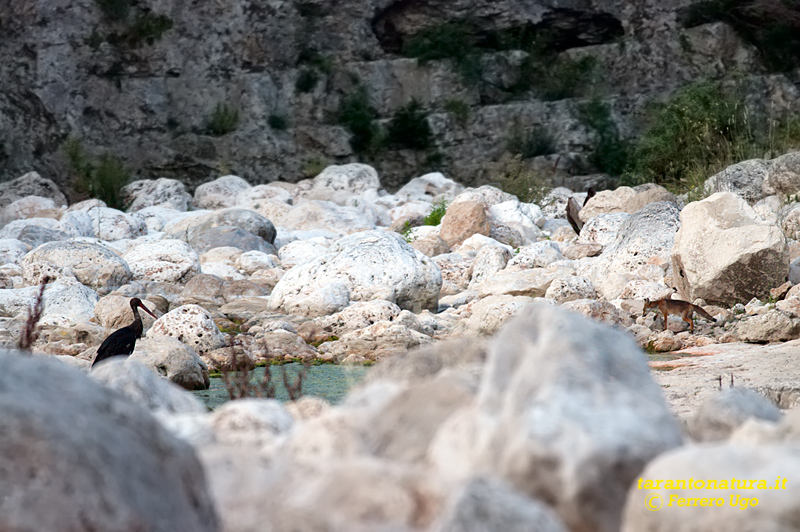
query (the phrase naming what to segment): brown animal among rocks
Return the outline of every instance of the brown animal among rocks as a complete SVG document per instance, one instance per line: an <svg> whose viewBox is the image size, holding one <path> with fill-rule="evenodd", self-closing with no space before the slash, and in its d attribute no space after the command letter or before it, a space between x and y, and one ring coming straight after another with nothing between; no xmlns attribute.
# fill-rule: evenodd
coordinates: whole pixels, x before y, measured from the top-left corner
<svg viewBox="0 0 800 532"><path fill-rule="evenodd" d="M704 318L712 322L717 321L712 316L701 307L685 301L672 299L664 299L653 301L645 299L642 316L646 316L648 309L655 309L663 314L664 330L667 328L667 319L669 314L679 315L685 322L689 323L691 332L693 332L693 313L696 312Z"/></svg>

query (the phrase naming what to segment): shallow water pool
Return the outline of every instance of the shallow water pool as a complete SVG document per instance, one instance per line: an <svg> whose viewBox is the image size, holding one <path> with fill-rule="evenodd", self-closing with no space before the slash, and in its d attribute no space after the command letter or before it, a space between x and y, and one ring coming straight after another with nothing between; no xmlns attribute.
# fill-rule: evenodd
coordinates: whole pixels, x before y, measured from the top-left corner
<svg viewBox="0 0 800 532"><path fill-rule="evenodd" d="M304 395L321 397L334 404L339 403L350 389L364 378L368 368L363 366L346 366L330 364L324 364L316 366L310 366L305 377L303 388ZM288 395L283 385L282 368L286 368L290 383L294 381L299 371L304 367L300 363L291 363L280 366L267 366L257 368L251 375L251 382L255 383L262 382L265 369L271 369L272 375L272 382L276 387L276 398L283 401L288 400ZM214 408L230 400L225 384L224 378L211 378L210 389L191 392L209 407Z"/></svg>

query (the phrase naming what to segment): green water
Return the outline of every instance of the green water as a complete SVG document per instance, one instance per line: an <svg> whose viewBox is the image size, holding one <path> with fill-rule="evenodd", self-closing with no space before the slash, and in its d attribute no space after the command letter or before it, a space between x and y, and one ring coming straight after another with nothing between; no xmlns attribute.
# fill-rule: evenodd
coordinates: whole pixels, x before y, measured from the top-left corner
<svg viewBox="0 0 800 532"><path fill-rule="evenodd" d="M339 403L353 386L362 380L369 368L362 366L345 366L330 364L325 364L317 366L309 366L303 385L304 395L314 396L323 398L334 404ZM272 375L272 382L276 388L276 398L285 401L289 399L283 383L282 368L286 368L290 383L294 382L299 371L303 368L303 364L295 363L278 366L269 366L256 368L251 377L251 382L257 383L262 381L265 369L271 369ZM230 400L223 378L211 378L210 389L191 392L209 407L214 408Z"/></svg>

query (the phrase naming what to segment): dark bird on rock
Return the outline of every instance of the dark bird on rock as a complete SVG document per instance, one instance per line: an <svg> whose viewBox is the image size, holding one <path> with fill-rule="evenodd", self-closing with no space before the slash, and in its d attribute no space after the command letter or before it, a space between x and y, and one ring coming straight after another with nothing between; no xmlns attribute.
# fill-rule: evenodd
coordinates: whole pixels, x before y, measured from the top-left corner
<svg viewBox="0 0 800 532"><path fill-rule="evenodd" d="M106 338L98 349L92 366L105 359L116 356L128 356L134 351L136 340L142 337L143 327L142 319L138 311L139 306L146 312L155 318L157 317L143 305L142 301L138 298L132 298L130 302L134 317L133 323L114 332Z"/></svg>
<svg viewBox="0 0 800 532"><path fill-rule="evenodd" d="M580 235L580 232L583 226L583 223L579 217L579 212L581 208L577 201L572 197L570 197L567 204L566 209L567 219L571 225L574 230L576 234Z"/></svg>
<svg viewBox="0 0 800 532"><path fill-rule="evenodd" d="M587 190L587 194L583 204L584 207L590 199L596 195L596 191L594 188L590 186Z"/></svg>

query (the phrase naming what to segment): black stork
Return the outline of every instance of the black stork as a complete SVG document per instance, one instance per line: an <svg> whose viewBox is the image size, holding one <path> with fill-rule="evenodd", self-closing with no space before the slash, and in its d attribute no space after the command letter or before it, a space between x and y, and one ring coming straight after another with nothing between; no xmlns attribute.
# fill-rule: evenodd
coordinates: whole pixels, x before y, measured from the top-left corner
<svg viewBox="0 0 800 532"><path fill-rule="evenodd" d="M157 317L143 305L142 301L138 298L132 298L130 302L134 317L133 323L114 332L106 338L98 349L92 366L105 359L116 356L129 356L134 350L136 340L142 337L143 327L142 319L137 311L139 306L146 312L155 318Z"/></svg>

